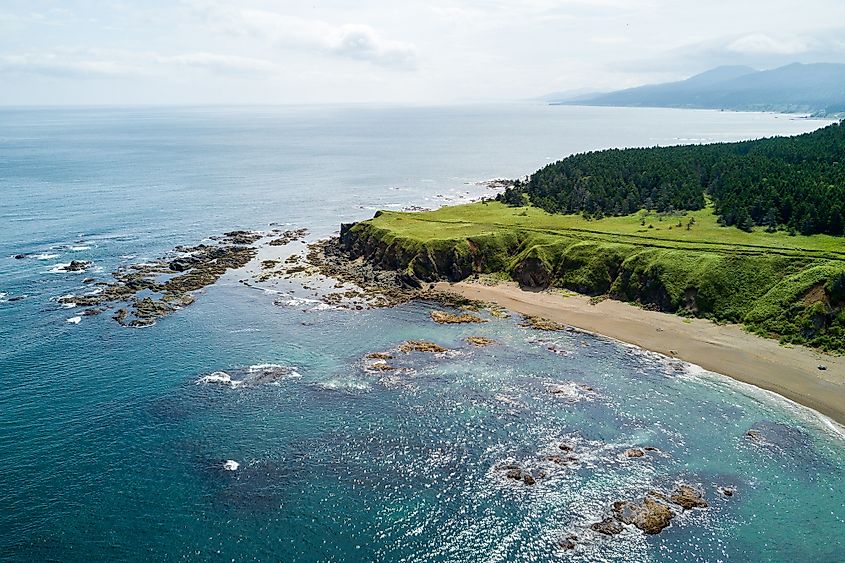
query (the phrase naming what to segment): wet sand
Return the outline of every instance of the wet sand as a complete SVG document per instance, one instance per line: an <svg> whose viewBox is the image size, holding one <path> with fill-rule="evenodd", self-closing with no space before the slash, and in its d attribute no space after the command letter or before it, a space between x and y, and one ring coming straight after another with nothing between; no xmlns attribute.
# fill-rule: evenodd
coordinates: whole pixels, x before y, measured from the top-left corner
<svg viewBox="0 0 845 563"><path fill-rule="evenodd" d="M494 303L522 314L538 316L635 345L651 351L678 358L706 369L773 392L822 413L840 424L845 426L845 358L828 355L802 346L786 347L771 339L763 338L747 332L737 325L719 325L705 319L687 319L670 314L644 310L630 304L608 299L592 305L589 297L553 291L534 292L522 290L514 282L490 285L465 281L453 284L440 282L435 289L456 293L468 298ZM827 366L826 370L817 369L819 365Z"/></svg>

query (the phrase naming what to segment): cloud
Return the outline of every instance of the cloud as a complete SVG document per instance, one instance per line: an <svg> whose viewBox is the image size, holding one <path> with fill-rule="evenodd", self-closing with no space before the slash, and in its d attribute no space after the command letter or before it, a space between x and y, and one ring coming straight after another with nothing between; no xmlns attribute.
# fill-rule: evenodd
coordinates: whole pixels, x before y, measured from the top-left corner
<svg viewBox="0 0 845 563"><path fill-rule="evenodd" d="M114 78L141 73L140 67L118 61L80 57L72 54L60 53L45 53L43 54L22 54L0 55L0 73L21 73L63 77L90 78Z"/></svg>
<svg viewBox="0 0 845 563"><path fill-rule="evenodd" d="M417 67L418 56L416 47L408 43L386 39L370 26L358 24L333 25L326 22L260 10L243 10L238 13L237 28L228 27L236 32L260 36L280 46L316 52L324 55L363 61L382 67L403 70L413 70Z"/></svg>
<svg viewBox="0 0 845 563"><path fill-rule="evenodd" d="M810 44L813 40L809 40L800 37L782 38L777 38L761 33L756 33L738 38L727 45L726 50L730 52L741 54L770 54L791 55L805 53L810 50Z"/></svg>
<svg viewBox="0 0 845 563"><path fill-rule="evenodd" d="M111 52L103 53L95 52L91 53L67 51L0 55L0 74L26 74L56 77L89 78L117 78L131 76L154 75L173 68L191 68L215 74L267 74L277 71L277 66L266 60L205 52L165 55L150 53Z"/></svg>
<svg viewBox="0 0 845 563"><path fill-rule="evenodd" d="M218 73L249 74L257 74L270 73L277 70L276 65L269 61L253 58L204 52L199 52L168 56L158 56L155 61L161 64L206 70Z"/></svg>

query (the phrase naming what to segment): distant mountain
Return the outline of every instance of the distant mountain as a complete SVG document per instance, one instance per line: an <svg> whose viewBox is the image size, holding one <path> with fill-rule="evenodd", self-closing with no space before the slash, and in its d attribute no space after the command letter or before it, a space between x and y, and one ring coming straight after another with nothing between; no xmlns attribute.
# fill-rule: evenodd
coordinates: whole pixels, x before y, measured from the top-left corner
<svg viewBox="0 0 845 563"><path fill-rule="evenodd" d="M797 63L771 70L759 71L743 66L722 66L694 76L684 81L633 88L609 93L570 99L555 99L552 103L602 106L702 108L734 110L795 112L822 114L845 114L845 64L801 64Z"/></svg>

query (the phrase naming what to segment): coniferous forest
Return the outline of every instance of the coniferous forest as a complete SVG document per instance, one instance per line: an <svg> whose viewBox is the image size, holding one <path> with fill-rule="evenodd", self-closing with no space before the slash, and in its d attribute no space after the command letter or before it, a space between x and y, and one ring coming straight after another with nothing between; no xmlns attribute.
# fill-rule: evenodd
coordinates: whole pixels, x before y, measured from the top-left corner
<svg viewBox="0 0 845 563"><path fill-rule="evenodd" d="M499 200L512 205L524 205L527 195L531 204L553 213L581 213L598 219L606 215L625 215L644 209L665 212L702 209L709 196L721 223L747 230L759 225L769 230L784 229L806 235L820 233L842 236L845 232L845 120L808 134L733 143L630 149L614 149L574 155L545 167L498 196Z"/></svg>

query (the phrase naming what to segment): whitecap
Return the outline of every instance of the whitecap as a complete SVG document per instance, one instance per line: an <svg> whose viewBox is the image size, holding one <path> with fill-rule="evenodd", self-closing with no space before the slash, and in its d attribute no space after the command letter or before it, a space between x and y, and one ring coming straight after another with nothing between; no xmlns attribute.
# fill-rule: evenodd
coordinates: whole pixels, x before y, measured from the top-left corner
<svg viewBox="0 0 845 563"><path fill-rule="evenodd" d="M294 368L276 364L266 363L264 364L257 364L249 366L247 370L247 380L251 383L277 383L280 379L299 378L303 376Z"/></svg>
<svg viewBox="0 0 845 563"><path fill-rule="evenodd" d="M72 271L66 269L72 264L69 262L67 263L62 263L56 264L47 271L50 273L68 273L79 274L85 272L88 268L81 269Z"/></svg>
<svg viewBox="0 0 845 563"><path fill-rule="evenodd" d="M35 259L44 261L45 260L51 260L59 257L61 255L54 253L41 253L43 254L38 254L33 256Z"/></svg>
<svg viewBox="0 0 845 563"><path fill-rule="evenodd" d="M76 252L88 250L92 248L91 246L81 245L77 246L71 246L70 245L69 250Z"/></svg>
<svg viewBox="0 0 845 563"><path fill-rule="evenodd" d="M68 323L74 324L78 324L81 322L82 318L79 316L75 316L70 318L69 318L65 321Z"/></svg>
<svg viewBox="0 0 845 563"><path fill-rule="evenodd" d="M6 296L7 298L8 293L4 292L0 292L0 301L5 301Z"/></svg>
<svg viewBox="0 0 845 563"><path fill-rule="evenodd" d="M217 371L197 379L196 384L216 384L229 385L233 387L239 386L242 382L235 380L233 381L228 373L221 371Z"/></svg>
<svg viewBox="0 0 845 563"><path fill-rule="evenodd" d="M334 391L361 391L368 390L372 387L367 383L362 381L347 379L332 379L330 380L317 383L316 386L323 389Z"/></svg>
<svg viewBox="0 0 845 563"><path fill-rule="evenodd" d="M240 465L237 461L231 460L226 460L223 464L223 470L228 471L236 471L238 470Z"/></svg>

